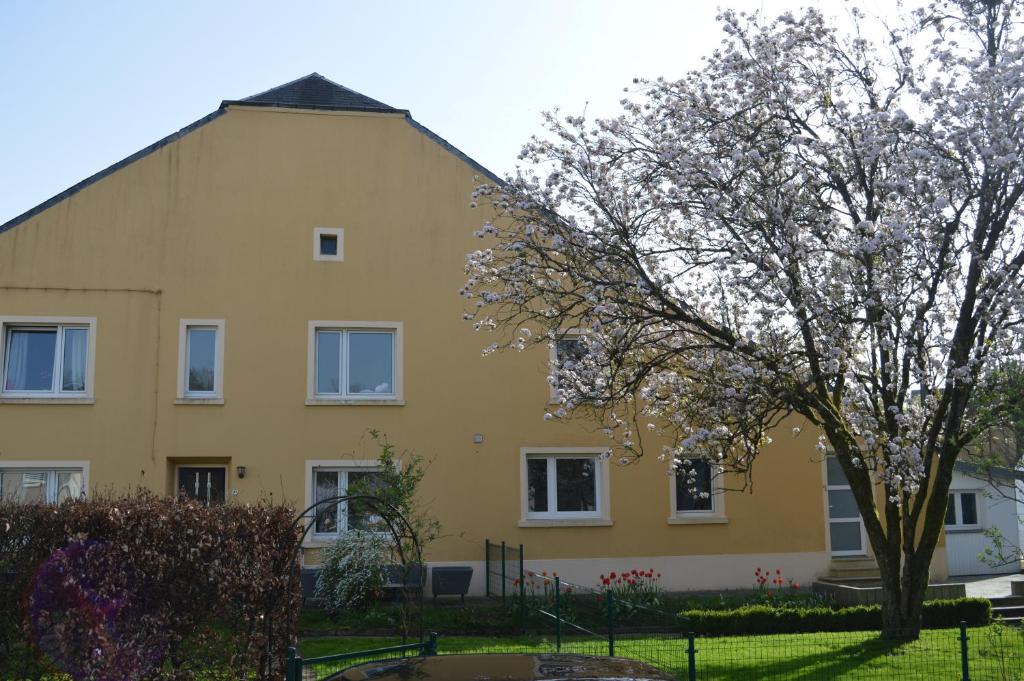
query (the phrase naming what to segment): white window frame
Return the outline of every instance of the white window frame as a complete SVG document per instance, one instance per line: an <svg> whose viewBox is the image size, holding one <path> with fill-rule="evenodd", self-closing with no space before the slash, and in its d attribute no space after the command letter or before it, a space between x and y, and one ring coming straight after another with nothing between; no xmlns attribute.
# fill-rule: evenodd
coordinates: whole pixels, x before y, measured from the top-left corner
<svg viewBox="0 0 1024 681"><path fill-rule="evenodd" d="M346 473L345 489L347 489L347 474L353 472L377 472L381 470L378 460L372 459L362 460L358 459L305 460L305 507L309 508L315 501L316 488L315 483L315 474L320 471ZM303 545L314 547L327 545L335 541L348 530L347 503L341 503L339 510L339 528L337 532L331 533L317 533L315 526L315 518L308 519L307 524L311 528ZM342 482L339 476L339 489Z"/></svg>
<svg viewBox="0 0 1024 681"><path fill-rule="evenodd" d="M610 500L610 472L608 448L604 447L525 447L520 450L521 517L519 527L590 526L611 525ZM575 512L561 512L552 509L557 509L555 469L554 462L558 459L584 459L591 458L595 460L595 511ZM529 511L528 460L537 458L548 458L548 512L533 512Z"/></svg>
<svg viewBox="0 0 1024 681"><path fill-rule="evenodd" d="M82 495L87 497L89 486L89 460L51 460L29 461L0 461L0 471L10 470L15 471L33 471L46 472L48 476L47 487L48 503L56 503L56 473L61 472L70 472L77 471L82 473ZM52 475L52 485L50 477Z"/></svg>
<svg viewBox="0 0 1024 681"><path fill-rule="evenodd" d="M403 323L394 321L337 321L313 320L308 322L307 374L307 393L306 404L312 406L329 405L404 405L403 354ZM356 394L347 393L348 385L347 375L348 345L343 334L348 331L391 332L393 336L393 392L389 394L360 393ZM337 331L343 333L341 369L342 373L341 394L322 394L317 392L317 331Z"/></svg>
<svg viewBox="0 0 1024 681"><path fill-rule="evenodd" d="M556 337L549 345L549 358L548 375L555 378L554 382L549 382L549 403L556 404L558 397L557 393L558 385L558 358L557 343L561 340L579 340L585 335L579 331L571 330L559 333Z"/></svg>
<svg viewBox="0 0 1024 681"><path fill-rule="evenodd" d="M824 488L825 531L826 543L830 556L838 558L863 557L871 555L865 525L859 514L855 517L831 517L829 498L829 491L853 491L848 482L844 485L834 485L829 483L827 458L835 454L829 453L822 460L822 472ZM859 523L861 550L833 550L831 543L831 522L851 523L855 520Z"/></svg>
<svg viewBox="0 0 1024 681"><path fill-rule="evenodd" d="M319 227L314 228L313 249L313 259L316 261L340 262L344 260L344 228L338 228ZM320 249L321 245L321 235L333 236L336 237L337 247L337 253L333 255L322 254Z"/></svg>
<svg viewBox="0 0 1024 681"><path fill-rule="evenodd" d="M97 322L96 317L36 316L0 316L0 402L47 403L92 403L94 399L96 333ZM29 327L55 327L58 332L57 347L55 351L53 387L52 391L5 391L7 370L7 346L11 330ZM87 344L84 391L64 391L60 388L63 376L63 331L68 328L86 328L88 333Z"/></svg>
<svg viewBox="0 0 1024 681"><path fill-rule="evenodd" d="M669 474L669 516L667 522L671 524L716 524L728 522L725 510L725 498L723 482L724 470L722 466L709 462L711 469L711 488L710 492L711 510L703 510L681 511L677 509L677 478L680 473L675 467L670 467Z"/></svg>
<svg viewBox="0 0 1024 681"><path fill-rule="evenodd" d="M223 387L225 331L225 319L181 319L179 325L178 366L177 389L177 404L224 404L224 399ZM188 390L188 331L192 328L203 328L212 329L216 331L215 352L214 388L212 392L196 392Z"/></svg>
<svg viewBox="0 0 1024 681"><path fill-rule="evenodd" d="M985 498L983 490L973 489L950 489L948 494L954 496L954 524L945 524L944 518L944 527L946 532L964 532L979 531L984 527L983 510L984 505L981 501ZM972 524L964 524L962 521L963 517L962 506L962 496L969 493L975 497L975 511L977 522Z"/></svg>

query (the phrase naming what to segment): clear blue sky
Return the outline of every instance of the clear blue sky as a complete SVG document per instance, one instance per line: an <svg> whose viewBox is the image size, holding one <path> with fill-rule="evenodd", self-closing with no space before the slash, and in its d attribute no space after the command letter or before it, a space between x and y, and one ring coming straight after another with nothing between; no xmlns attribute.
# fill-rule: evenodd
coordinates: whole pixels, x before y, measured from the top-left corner
<svg viewBox="0 0 1024 681"><path fill-rule="evenodd" d="M414 117L495 172L503 175L514 167L520 145L540 128L540 112L556 107L576 114L589 102L589 112L610 113L633 77L678 76L695 66L720 40L714 0L568 0L335 2L238 0L226 1L96 1L0 0L0 155L0 224L73 184L216 109L222 99L239 99L314 71L392 106L410 109ZM779 0L725 0L729 6L774 13L794 4ZM804 0L808 4L845 13L838 0ZM867 0L870 7L886 0Z"/></svg>

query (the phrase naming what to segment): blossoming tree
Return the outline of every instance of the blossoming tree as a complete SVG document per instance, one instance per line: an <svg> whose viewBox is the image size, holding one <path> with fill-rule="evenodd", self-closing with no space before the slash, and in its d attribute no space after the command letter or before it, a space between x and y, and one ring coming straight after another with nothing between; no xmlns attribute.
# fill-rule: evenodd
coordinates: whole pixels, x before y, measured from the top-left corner
<svg viewBox="0 0 1024 681"><path fill-rule="evenodd" d="M479 187L473 201L492 203L498 216L477 232L485 247L468 256L467 319L501 338L484 352L554 342L572 330L587 351L574 353L551 378L560 402L546 417L601 419L618 458L628 461L653 448L693 479L694 461L707 457L731 479L749 483L759 452L783 418L796 414L820 432L819 451L834 455L851 485L884 585L883 636L917 637L929 567L942 528L948 489L956 456L1008 405L989 399L981 409L972 398L1003 361L1019 352L1024 254L1019 205L1024 186L1024 57L1018 1L938 0L872 35L869 20L854 10L851 33L841 31L815 10L766 21L727 11L719 17L726 34L722 47L682 80L642 82L615 119L546 116L549 133L523 147L528 166L503 185Z"/></svg>

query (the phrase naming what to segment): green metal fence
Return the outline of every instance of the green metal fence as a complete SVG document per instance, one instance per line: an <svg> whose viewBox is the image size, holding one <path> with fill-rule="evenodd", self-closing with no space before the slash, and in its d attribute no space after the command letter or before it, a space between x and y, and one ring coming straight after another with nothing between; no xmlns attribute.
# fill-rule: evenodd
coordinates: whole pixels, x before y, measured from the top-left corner
<svg viewBox="0 0 1024 681"><path fill-rule="evenodd" d="M286 668L286 681L325 681L338 674L345 669L355 665L378 661L400 659L410 657L437 655L437 633L432 633L427 640L413 643L305 659L300 655L295 647L289 647Z"/></svg>
<svg viewBox="0 0 1024 681"><path fill-rule="evenodd" d="M838 679L845 681L888 681L892 680L937 681L1024 681L1024 633L1018 628L999 626L972 628L962 625L957 629L924 630L916 641L902 642L881 639L877 632L824 632L811 634L711 637L688 636L688 661L680 668L669 662L663 665L665 669L688 681L812 681Z"/></svg>
<svg viewBox="0 0 1024 681"><path fill-rule="evenodd" d="M582 631L563 621L557 631L552 611L551 630L544 634L485 638L473 637L442 637L440 641L373 649L306 660L290 658L288 681L325 681L343 669L356 664L420 655L494 653L611 655L648 662L684 681L822 681L840 679L847 681L1024 681L1024 630L1000 625L923 631L918 641L898 642L880 639L877 632L824 632L809 634L709 637L692 633L646 634L614 632L611 638L592 631Z"/></svg>
<svg viewBox="0 0 1024 681"><path fill-rule="evenodd" d="M1024 681L1024 629L999 625L922 631L918 639L910 642L886 641L874 631L730 636L708 636L694 630L689 621L659 607L659 592L615 586L622 580L605 582L608 586L595 588L567 582L553 572L526 570L522 545L514 546L486 541L486 595L501 600L522 635L487 638L453 636L416 643L306 659L291 650L286 681L325 681L345 668L365 662L433 654L501 653L610 655L646 662L670 673L682 681L904 681Z"/></svg>
<svg viewBox="0 0 1024 681"><path fill-rule="evenodd" d="M515 546L509 545L505 542L495 543L486 538L485 543L485 593L487 597L500 597L504 603L510 598L514 598L520 590L518 585L522 583L525 574L524 565L524 548L522 544Z"/></svg>
<svg viewBox="0 0 1024 681"><path fill-rule="evenodd" d="M524 565L522 548L487 542L488 595L501 598L521 625L524 634L537 637L535 645L495 641L489 645L452 648L442 643L442 652L555 652L618 656L648 662L687 681L768 680L816 681L820 679L954 681L1024 681L1024 628L996 626L923 631L918 639L911 642L886 641L876 632L822 632L811 634L709 636L693 630L688 621L658 607L657 593L625 589L588 587L564 581L554 572L527 570Z"/></svg>

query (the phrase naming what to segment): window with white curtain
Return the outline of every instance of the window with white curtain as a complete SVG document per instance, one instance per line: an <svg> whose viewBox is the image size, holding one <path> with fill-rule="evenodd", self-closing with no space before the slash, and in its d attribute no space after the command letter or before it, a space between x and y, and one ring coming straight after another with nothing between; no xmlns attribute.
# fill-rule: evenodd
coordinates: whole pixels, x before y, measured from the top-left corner
<svg viewBox="0 0 1024 681"><path fill-rule="evenodd" d="M313 533L319 536L330 535L337 536L351 529L379 531L380 527L380 520L366 503L355 501L345 501L334 504L326 504L318 509ZM313 467L313 479L314 501L320 501L346 495L350 486L358 482L363 483L363 491L369 491L382 482L378 471L364 467L353 469L330 466Z"/></svg>
<svg viewBox="0 0 1024 681"><path fill-rule="evenodd" d="M71 322L16 321L8 317L8 321L0 321L3 356L2 396L16 398L82 398L91 395L91 370L93 323L87 320L79 323Z"/></svg>
<svg viewBox="0 0 1024 681"><path fill-rule="evenodd" d="M399 403L402 398L402 326L400 322L311 322L309 356L310 365L308 398L316 403Z"/></svg>
<svg viewBox="0 0 1024 681"><path fill-rule="evenodd" d="M56 503L81 498L85 494L83 469L13 468L0 468L0 500L9 502L29 504L36 503Z"/></svg>

